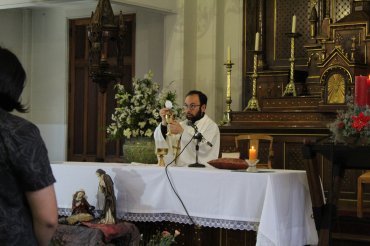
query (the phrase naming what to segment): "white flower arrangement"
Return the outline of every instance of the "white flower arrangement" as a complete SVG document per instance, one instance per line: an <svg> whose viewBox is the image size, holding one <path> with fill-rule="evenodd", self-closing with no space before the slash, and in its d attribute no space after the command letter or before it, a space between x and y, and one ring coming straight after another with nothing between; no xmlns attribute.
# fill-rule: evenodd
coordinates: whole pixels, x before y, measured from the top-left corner
<svg viewBox="0 0 370 246"><path fill-rule="evenodd" d="M166 100L173 102L175 114L179 115L181 109L176 102L176 92L166 89L160 92L160 85L152 80L153 74L150 70L144 77L144 79L133 79L132 84L132 93L126 90L124 86L120 84L115 85L116 92L115 97L117 104L114 112L111 117L112 123L107 128L107 134L109 140L124 138L128 139L138 137L145 137L152 138L154 131L160 120L159 110L163 107Z"/></svg>

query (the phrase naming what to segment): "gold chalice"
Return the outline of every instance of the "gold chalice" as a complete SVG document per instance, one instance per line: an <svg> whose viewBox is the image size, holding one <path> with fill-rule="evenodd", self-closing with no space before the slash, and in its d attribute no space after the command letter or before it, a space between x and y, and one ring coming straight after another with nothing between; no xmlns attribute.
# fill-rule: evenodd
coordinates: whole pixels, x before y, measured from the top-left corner
<svg viewBox="0 0 370 246"><path fill-rule="evenodd" d="M163 159L165 154L166 156L168 153L168 148L157 148L156 151L156 153L159 159L158 161L158 165L162 167L166 166L165 165L164 159Z"/></svg>
<svg viewBox="0 0 370 246"><path fill-rule="evenodd" d="M173 122L173 114L171 113L169 113L165 115L165 117L167 124L167 129L168 127L167 134L165 134L169 136L172 135L170 128L170 125L169 124Z"/></svg>

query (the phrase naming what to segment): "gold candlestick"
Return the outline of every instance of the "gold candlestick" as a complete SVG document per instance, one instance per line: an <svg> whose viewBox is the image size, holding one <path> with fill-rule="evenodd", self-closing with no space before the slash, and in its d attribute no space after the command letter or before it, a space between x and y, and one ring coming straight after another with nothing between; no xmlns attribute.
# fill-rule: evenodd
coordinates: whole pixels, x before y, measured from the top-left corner
<svg viewBox="0 0 370 246"><path fill-rule="evenodd" d="M258 54L262 52L258 50L255 50L254 53L253 71L252 78L252 96L248 102L248 104L244 111L250 110L253 111L260 111L260 109L257 98L256 94L257 90L257 84L256 86L258 75L257 71L258 65Z"/></svg>
<svg viewBox="0 0 370 246"><path fill-rule="evenodd" d="M283 94L283 96L297 96L294 80L295 61L295 38L297 38L301 36L301 34L293 32L292 33L288 33L286 34L291 40L291 56L289 60L290 62L290 79L288 84L287 85Z"/></svg>
<svg viewBox="0 0 370 246"><path fill-rule="evenodd" d="M226 68L227 74L227 83L226 102L226 111L224 112L224 116L222 121L222 125L230 125L231 119L230 112L231 114L231 101L232 103L231 94L231 76L232 66L235 64L231 62L230 54L229 56L228 54L228 59L226 63L224 64Z"/></svg>

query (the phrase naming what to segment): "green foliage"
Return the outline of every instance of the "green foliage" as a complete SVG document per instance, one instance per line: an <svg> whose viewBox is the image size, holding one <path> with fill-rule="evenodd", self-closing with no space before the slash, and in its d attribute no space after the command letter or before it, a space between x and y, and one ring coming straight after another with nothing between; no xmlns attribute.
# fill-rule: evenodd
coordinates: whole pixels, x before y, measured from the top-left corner
<svg viewBox="0 0 370 246"><path fill-rule="evenodd" d="M175 244L176 244L175 238L181 233L177 230L175 230L175 231L172 235L170 232L166 231L159 232L159 231L155 234L154 234L146 245L149 246L169 246Z"/></svg>

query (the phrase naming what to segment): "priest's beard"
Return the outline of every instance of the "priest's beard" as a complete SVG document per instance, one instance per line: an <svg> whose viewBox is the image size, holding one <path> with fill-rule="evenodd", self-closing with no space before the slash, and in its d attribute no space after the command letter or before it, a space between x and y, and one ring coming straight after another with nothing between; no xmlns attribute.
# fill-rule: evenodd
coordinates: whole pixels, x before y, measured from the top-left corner
<svg viewBox="0 0 370 246"><path fill-rule="evenodd" d="M197 121L201 119L201 117L202 119L205 113L200 110L199 110L195 116L190 113L189 112L186 116L187 119L192 121L193 124Z"/></svg>

